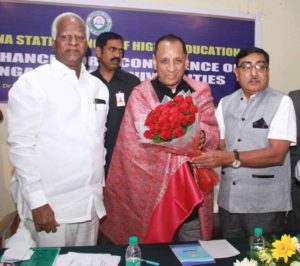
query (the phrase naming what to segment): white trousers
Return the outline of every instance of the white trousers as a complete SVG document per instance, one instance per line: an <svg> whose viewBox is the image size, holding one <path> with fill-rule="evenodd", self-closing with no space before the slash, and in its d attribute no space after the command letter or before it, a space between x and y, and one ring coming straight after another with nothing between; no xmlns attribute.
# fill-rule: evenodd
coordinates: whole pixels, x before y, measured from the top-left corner
<svg viewBox="0 0 300 266"><path fill-rule="evenodd" d="M96 215L92 220L80 223L65 224L61 224L57 228L57 232L53 233L46 233L45 231L39 232L36 231L34 224L32 220L25 220L24 223L25 227L29 230L33 239L36 243L36 247L53 247L76 246L87 246L96 245L99 231L99 219Z"/></svg>

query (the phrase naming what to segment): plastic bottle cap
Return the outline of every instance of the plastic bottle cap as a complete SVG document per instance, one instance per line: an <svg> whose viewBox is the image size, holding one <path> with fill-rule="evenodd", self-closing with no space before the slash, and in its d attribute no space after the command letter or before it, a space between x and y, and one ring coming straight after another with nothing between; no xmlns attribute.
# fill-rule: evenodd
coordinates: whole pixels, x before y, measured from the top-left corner
<svg viewBox="0 0 300 266"><path fill-rule="evenodd" d="M130 245L134 245L138 244L138 237L134 236L130 236L132 237L129 237L129 243Z"/></svg>
<svg viewBox="0 0 300 266"><path fill-rule="evenodd" d="M262 228L258 227L257 226L254 230L254 235L262 235Z"/></svg>

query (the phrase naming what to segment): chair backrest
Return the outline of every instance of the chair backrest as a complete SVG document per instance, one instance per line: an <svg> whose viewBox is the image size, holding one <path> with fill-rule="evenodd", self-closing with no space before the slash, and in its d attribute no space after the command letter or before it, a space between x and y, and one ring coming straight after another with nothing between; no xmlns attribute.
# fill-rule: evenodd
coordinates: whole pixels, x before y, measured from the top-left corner
<svg viewBox="0 0 300 266"><path fill-rule="evenodd" d="M18 216L17 211L12 211L14 212L9 213L2 218L0 222L0 247L3 248L4 246L5 239L9 238L11 236L16 232L18 225L19 221L19 217Z"/></svg>
<svg viewBox="0 0 300 266"><path fill-rule="evenodd" d="M1 109L0 110L0 124L3 120L3 115Z"/></svg>

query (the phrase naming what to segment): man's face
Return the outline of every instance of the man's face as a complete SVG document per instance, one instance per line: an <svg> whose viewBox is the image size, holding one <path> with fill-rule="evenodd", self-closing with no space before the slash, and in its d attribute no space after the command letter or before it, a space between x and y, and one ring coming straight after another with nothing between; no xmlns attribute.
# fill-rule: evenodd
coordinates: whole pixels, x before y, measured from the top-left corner
<svg viewBox="0 0 300 266"><path fill-rule="evenodd" d="M108 40L106 45L105 45L102 50L100 47L96 47L96 55L100 60L100 67L105 69L108 71L115 71L120 65L124 52L123 43L121 40L113 39L112 40Z"/></svg>
<svg viewBox="0 0 300 266"><path fill-rule="evenodd" d="M166 40L160 42L158 46L157 53L153 57L153 64L154 68L157 72L158 77L160 82L171 89L175 89L177 85L181 80L188 65L188 56L184 53L182 45L179 41L170 41Z"/></svg>
<svg viewBox="0 0 300 266"><path fill-rule="evenodd" d="M83 24L77 19L73 17L64 17L59 23L57 29L57 33L56 40L54 40L54 48L56 59L72 69L76 69L76 68L80 67L82 60L86 53L87 49L87 44L85 28Z"/></svg>
<svg viewBox="0 0 300 266"><path fill-rule="evenodd" d="M246 97L248 98L252 95L256 94L257 92L262 91L267 88L269 81L269 70L268 65L263 55L259 53L253 53L245 57L241 58L235 71L236 77L241 86Z"/></svg>

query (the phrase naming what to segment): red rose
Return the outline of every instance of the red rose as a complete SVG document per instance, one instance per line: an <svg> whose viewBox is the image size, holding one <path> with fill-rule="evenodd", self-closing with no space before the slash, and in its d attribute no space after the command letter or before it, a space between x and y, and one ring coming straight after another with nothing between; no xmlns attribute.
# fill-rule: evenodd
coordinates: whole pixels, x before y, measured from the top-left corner
<svg viewBox="0 0 300 266"><path fill-rule="evenodd" d="M154 124L149 126L150 130L153 134L157 134L161 132L161 128L158 124Z"/></svg>
<svg viewBox="0 0 300 266"><path fill-rule="evenodd" d="M153 139L154 135L150 130L146 130L143 135L144 135L145 138L149 139Z"/></svg>
<svg viewBox="0 0 300 266"><path fill-rule="evenodd" d="M169 101L166 103L165 104L166 107L172 108L174 104L175 103L171 100L172 101Z"/></svg>
<svg viewBox="0 0 300 266"><path fill-rule="evenodd" d="M168 119L172 127L175 127L178 123L179 125L179 116L177 114L173 114L169 116Z"/></svg>
<svg viewBox="0 0 300 266"><path fill-rule="evenodd" d="M187 114L189 110L189 104L186 102L184 102L180 104L179 107L180 112L184 113L182 114Z"/></svg>
<svg viewBox="0 0 300 266"><path fill-rule="evenodd" d="M178 138L179 137L183 136L184 134L182 127L179 126L175 128L173 132L174 137Z"/></svg>
<svg viewBox="0 0 300 266"><path fill-rule="evenodd" d="M144 125L149 126L155 123L155 118L153 116L149 115L148 115L145 121Z"/></svg>
<svg viewBox="0 0 300 266"><path fill-rule="evenodd" d="M158 108L153 110L153 114L152 114L154 118L158 118L161 114L162 110L161 112L161 108Z"/></svg>
<svg viewBox="0 0 300 266"><path fill-rule="evenodd" d="M189 124L193 124L195 120L195 115L193 114L191 114L186 117Z"/></svg>
<svg viewBox="0 0 300 266"><path fill-rule="evenodd" d="M165 115L169 115L169 113L172 107L166 105L161 111L161 116Z"/></svg>
<svg viewBox="0 0 300 266"><path fill-rule="evenodd" d="M198 112L198 108L194 105L192 104L189 109L189 112L193 114L196 114Z"/></svg>
<svg viewBox="0 0 300 266"><path fill-rule="evenodd" d="M174 97L173 100L175 103L180 104L184 102L185 100L184 96L182 95L178 95Z"/></svg>
<svg viewBox="0 0 300 266"><path fill-rule="evenodd" d="M169 123L168 119L168 115L166 114L161 114L163 115L159 117L158 120L159 125L161 125L161 126L166 123Z"/></svg>
<svg viewBox="0 0 300 266"><path fill-rule="evenodd" d="M193 100L191 95L185 97L185 101L190 104L193 103Z"/></svg>
<svg viewBox="0 0 300 266"><path fill-rule="evenodd" d="M172 131L172 127L170 123L164 123L166 124L162 125L161 129L161 133L163 131Z"/></svg>
<svg viewBox="0 0 300 266"><path fill-rule="evenodd" d="M166 140L170 140L171 138L172 131L170 130L164 130L159 134L161 139Z"/></svg>
<svg viewBox="0 0 300 266"><path fill-rule="evenodd" d="M187 126L188 122L187 118L186 117L182 115L181 117L180 115L179 121L182 126Z"/></svg>
<svg viewBox="0 0 300 266"><path fill-rule="evenodd" d="M172 114L178 114L179 112L179 107L178 106L174 106L171 108L170 109L169 113Z"/></svg>

